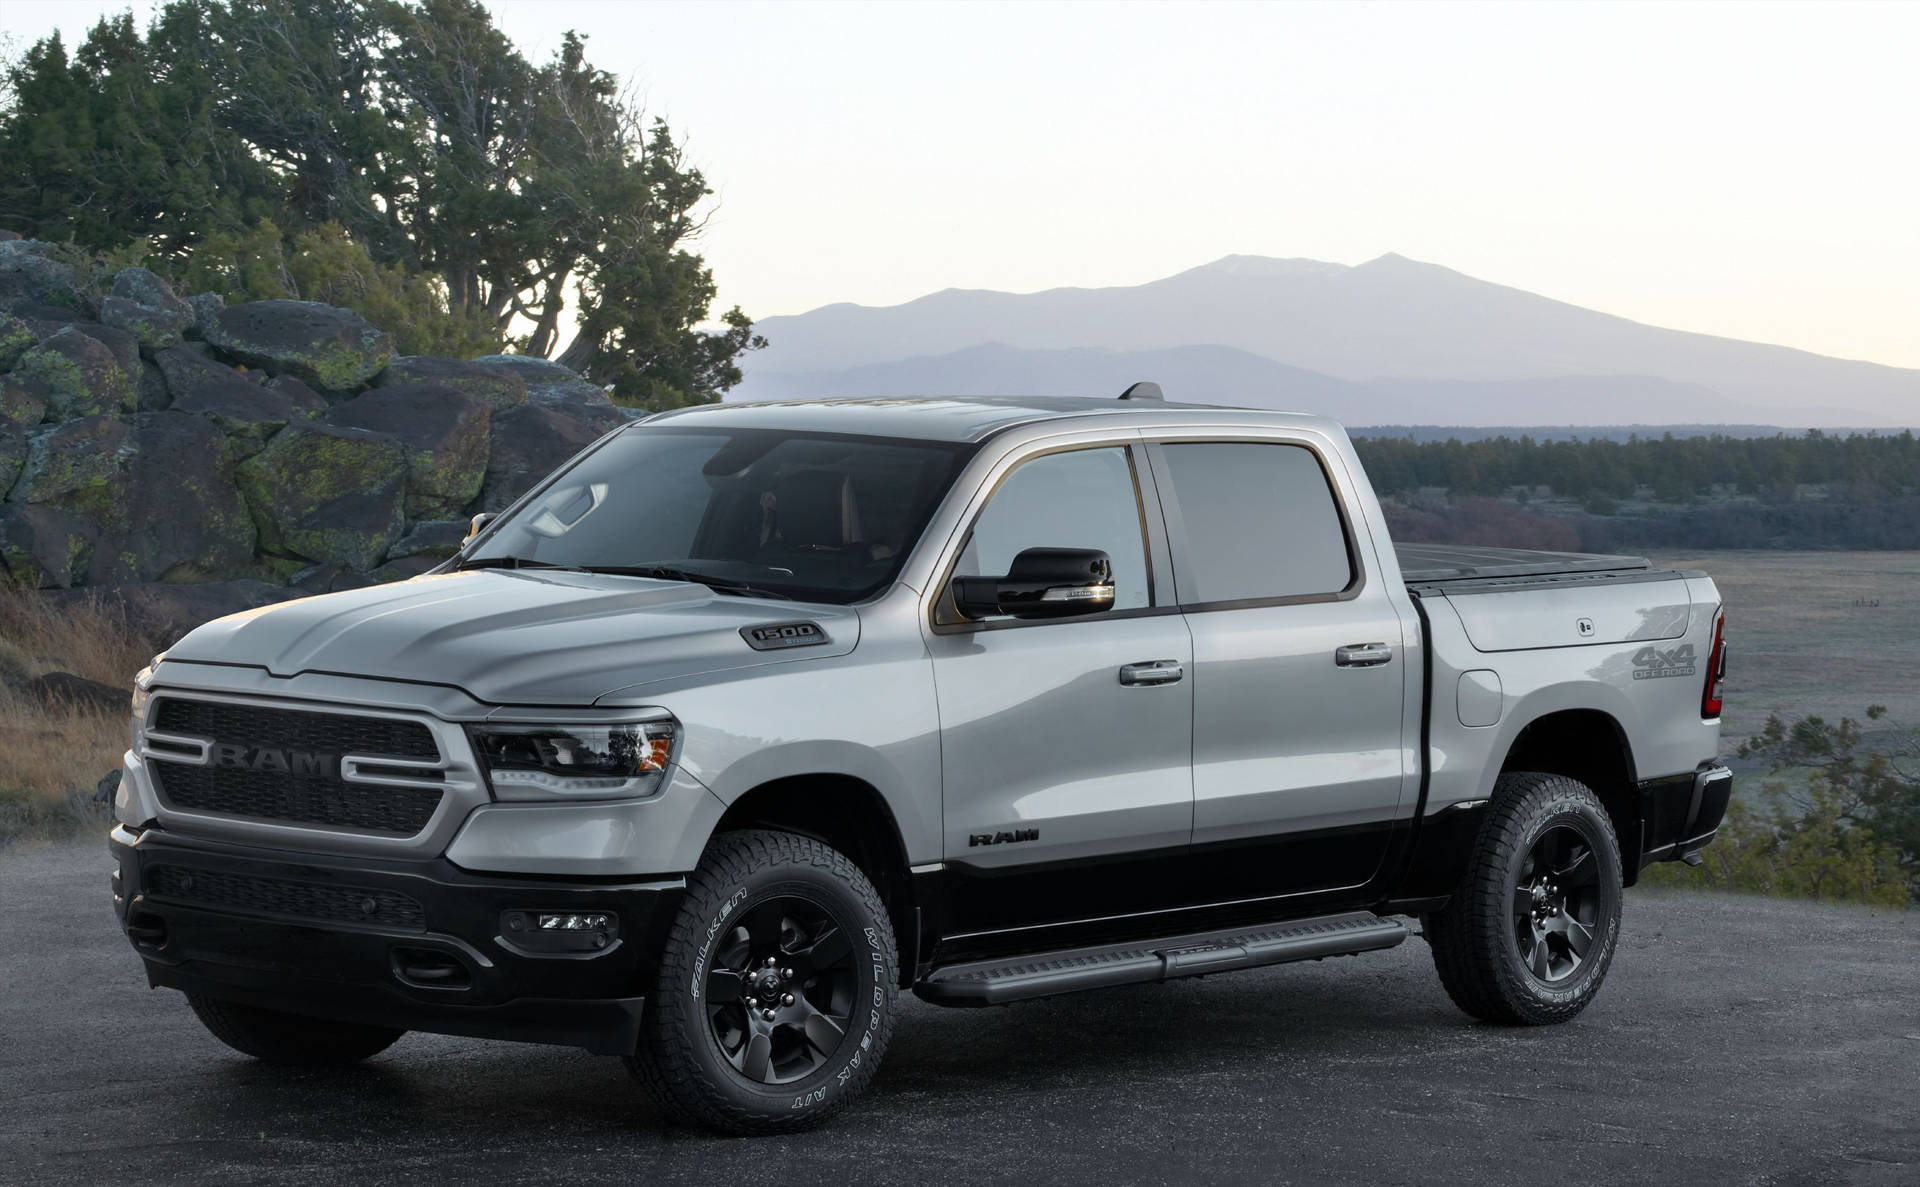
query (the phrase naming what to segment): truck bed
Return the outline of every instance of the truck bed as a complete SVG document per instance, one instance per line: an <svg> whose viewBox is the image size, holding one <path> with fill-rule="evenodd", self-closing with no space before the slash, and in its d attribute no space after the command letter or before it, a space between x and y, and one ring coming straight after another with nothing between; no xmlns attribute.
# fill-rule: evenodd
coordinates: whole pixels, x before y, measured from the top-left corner
<svg viewBox="0 0 1920 1187"><path fill-rule="evenodd" d="M1651 570L1651 561L1641 557L1471 546L1404 543L1394 544L1404 581L1410 585L1627 572Z"/></svg>

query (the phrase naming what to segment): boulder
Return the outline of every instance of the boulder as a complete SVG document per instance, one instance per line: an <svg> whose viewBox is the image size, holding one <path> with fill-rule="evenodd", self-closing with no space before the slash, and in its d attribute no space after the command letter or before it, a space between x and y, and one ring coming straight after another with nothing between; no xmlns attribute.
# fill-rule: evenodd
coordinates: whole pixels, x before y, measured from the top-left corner
<svg viewBox="0 0 1920 1187"><path fill-rule="evenodd" d="M545 407L530 405L507 410L494 417L489 451L477 511L499 511L601 435L601 430L589 423Z"/></svg>
<svg viewBox="0 0 1920 1187"><path fill-rule="evenodd" d="M54 245L31 240L0 241L0 312L12 312L17 305L32 303L71 309L79 316L91 318L95 307L84 280L69 265L53 257Z"/></svg>
<svg viewBox="0 0 1920 1187"><path fill-rule="evenodd" d="M0 425L33 426L43 421L47 407L47 399L40 388L33 387L12 375L0 376Z"/></svg>
<svg viewBox="0 0 1920 1187"><path fill-rule="evenodd" d="M68 421L32 435L24 468L8 494L8 502L56 506L85 517L98 526L122 521L129 513L123 467L135 450L131 419L104 414Z"/></svg>
<svg viewBox="0 0 1920 1187"><path fill-rule="evenodd" d="M101 300L100 317L104 324L132 334L145 349L156 350L182 342L182 332L194 323L193 310L181 301L179 309L154 309L117 295L109 295Z"/></svg>
<svg viewBox="0 0 1920 1187"><path fill-rule="evenodd" d="M488 458L489 406L480 398L435 384L402 384L379 387L332 407L322 419L328 423L380 433L399 441L406 450L408 465L406 512L408 518L444 518L455 515L478 495Z"/></svg>
<svg viewBox="0 0 1920 1187"><path fill-rule="evenodd" d="M361 386L385 369L393 354L392 339L349 309L295 300L267 300L221 308L200 331L207 342L221 352L249 366L258 366L274 374L290 374L324 392L347 393Z"/></svg>
<svg viewBox="0 0 1920 1187"><path fill-rule="evenodd" d="M509 367L433 356L400 356L394 358L379 380L380 386L414 383L430 383L450 388L481 398L496 412L528 403L527 385L521 374Z"/></svg>
<svg viewBox="0 0 1920 1187"><path fill-rule="evenodd" d="M337 424L301 421L287 426L259 453L239 465L236 477L259 531L262 550L282 556L336 564L361 572L374 568L403 529L408 453L401 443L385 435Z"/></svg>
<svg viewBox="0 0 1920 1187"><path fill-rule="evenodd" d="M204 292L189 296L186 300L194 315L194 322L186 336L204 341L209 328L213 326L218 315L224 307L224 300L219 294L212 292Z"/></svg>
<svg viewBox="0 0 1920 1187"><path fill-rule="evenodd" d="M186 318L185 324L192 324L195 312L188 303L176 295L165 280L143 267L129 267L116 273L109 295L131 301L138 306Z"/></svg>
<svg viewBox="0 0 1920 1187"><path fill-rule="evenodd" d="M63 330L72 330L92 338L107 347L124 372L130 377L137 376L142 357L138 340L130 333L98 322L82 321L52 322L26 317L27 324L39 332L42 342Z"/></svg>
<svg viewBox="0 0 1920 1187"><path fill-rule="evenodd" d="M58 422L73 418L134 409L137 395L134 380L122 366L112 350L100 340L69 326L50 336L24 354L9 375L46 402L46 419Z"/></svg>
<svg viewBox="0 0 1920 1187"><path fill-rule="evenodd" d="M164 375L155 363L142 358L136 378L136 411L163 411L171 405L173 396L165 381Z"/></svg>
<svg viewBox="0 0 1920 1187"><path fill-rule="evenodd" d="M0 416L0 500L4 500L24 466L28 451L28 438L25 429L6 425Z"/></svg>
<svg viewBox="0 0 1920 1187"><path fill-rule="evenodd" d="M451 557L459 550L469 531L470 519L450 519L423 521L414 524L407 534L390 548L386 558L390 562L418 556L432 558L435 562Z"/></svg>
<svg viewBox="0 0 1920 1187"><path fill-rule="evenodd" d="M97 527L79 515L56 507L9 504L0 504L0 564L12 582L30 589L67 588L84 579L85 568L99 533Z"/></svg>
<svg viewBox="0 0 1920 1187"><path fill-rule="evenodd" d="M11 369L23 355L37 343L38 337L28 325L13 314L0 312L0 373Z"/></svg>
<svg viewBox="0 0 1920 1187"><path fill-rule="evenodd" d="M377 568L369 575L373 583L388 583L407 580L421 575L438 566L445 559L426 556L412 556L386 563Z"/></svg>
<svg viewBox="0 0 1920 1187"><path fill-rule="evenodd" d="M375 583L368 575L351 572L333 564L308 566L293 573L289 579L289 586L305 594L317 595L367 587Z"/></svg>
<svg viewBox="0 0 1920 1187"><path fill-rule="evenodd" d="M328 407L328 401L306 384L288 374L271 377L264 385L266 389L284 394L291 400L293 409L299 417L307 419L317 418L325 413Z"/></svg>
<svg viewBox="0 0 1920 1187"><path fill-rule="evenodd" d="M614 405L605 391L568 368L549 360L523 355L493 355L474 359L473 365L492 368L517 376L524 383L530 404L548 408L600 426L603 431L632 419L627 413Z"/></svg>
<svg viewBox="0 0 1920 1187"><path fill-rule="evenodd" d="M36 676L23 682L22 690L46 706L61 708L76 708L101 712L128 713L131 708L131 686L119 687L65 672L56 671Z"/></svg>
<svg viewBox="0 0 1920 1187"><path fill-rule="evenodd" d="M223 433L207 420L181 412L169 411L122 417L99 416L66 423L33 436L24 470L8 496L9 502L56 508L83 518L93 527L93 547L83 573L89 585L123 581L200 580L231 575L251 569L255 537L253 525L234 486Z"/></svg>
<svg viewBox="0 0 1920 1187"><path fill-rule="evenodd" d="M171 409L208 418L226 434L229 458L237 462L258 453L272 436L293 420L310 419L326 409L325 401L294 380L292 388L259 385L238 372L183 349L162 350L156 359L173 395Z"/></svg>

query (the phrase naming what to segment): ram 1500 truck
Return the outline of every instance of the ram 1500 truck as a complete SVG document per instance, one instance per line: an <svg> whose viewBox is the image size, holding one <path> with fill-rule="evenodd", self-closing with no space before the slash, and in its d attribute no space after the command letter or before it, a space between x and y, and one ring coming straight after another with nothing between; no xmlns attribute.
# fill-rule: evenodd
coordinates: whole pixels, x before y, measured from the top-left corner
<svg viewBox="0 0 1920 1187"><path fill-rule="evenodd" d="M1715 836L1732 786L1718 755L1723 607L1708 576L1618 557L1394 544L1345 432L1323 418L1165 403L1144 383L1120 399L857 400L701 407L652 416L607 434L473 534L455 557L425 577L251 610L198 627L140 673L111 846L114 906L153 986L178 989L214 1036L250 1057L292 1064L357 1062L412 1030L566 1044L617 1056L680 1117L719 1130L762 1133L817 1123L861 1092L882 1062L901 989L940 1006L980 1006L1388 948L1421 926L1447 993L1468 1014L1513 1025L1564 1022L1594 998L1617 950L1623 891L1650 862L1691 859Z"/></svg>

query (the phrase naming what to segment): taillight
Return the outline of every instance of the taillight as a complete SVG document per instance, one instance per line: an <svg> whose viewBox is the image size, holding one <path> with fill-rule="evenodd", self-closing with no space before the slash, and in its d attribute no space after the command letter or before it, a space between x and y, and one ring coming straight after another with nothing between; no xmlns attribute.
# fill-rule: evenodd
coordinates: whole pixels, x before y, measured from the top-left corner
<svg viewBox="0 0 1920 1187"><path fill-rule="evenodd" d="M1702 702L1702 718L1718 718L1722 711L1722 686L1726 669L1726 652L1724 638L1724 610L1716 616Z"/></svg>

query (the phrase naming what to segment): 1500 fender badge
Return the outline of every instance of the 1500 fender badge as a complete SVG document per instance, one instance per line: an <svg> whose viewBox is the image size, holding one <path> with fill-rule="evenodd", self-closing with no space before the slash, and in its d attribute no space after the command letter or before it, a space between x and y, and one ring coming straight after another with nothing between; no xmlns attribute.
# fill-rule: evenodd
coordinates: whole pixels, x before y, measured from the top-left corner
<svg viewBox="0 0 1920 1187"><path fill-rule="evenodd" d="M1039 832L1037 828L1022 829L970 834L968 838L969 847L1033 841L1038 840Z"/></svg>
<svg viewBox="0 0 1920 1187"><path fill-rule="evenodd" d="M831 638L817 623L804 621L741 628L740 633L749 646L757 650L774 650L829 643Z"/></svg>

